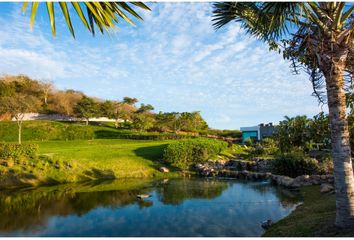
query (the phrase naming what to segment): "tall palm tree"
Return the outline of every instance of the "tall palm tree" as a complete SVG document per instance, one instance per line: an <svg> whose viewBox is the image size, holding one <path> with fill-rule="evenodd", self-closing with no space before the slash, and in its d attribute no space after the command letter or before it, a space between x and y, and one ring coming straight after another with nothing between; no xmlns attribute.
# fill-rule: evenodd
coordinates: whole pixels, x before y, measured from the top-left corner
<svg viewBox="0 0 354 240"><path fill-rule="evenodd" d="M128 15L131 15L139 20L143 20L137 12L133 9L132 5L145 10L150 10L150 8L141 2L132 2L129 4L125 2L71 2L70 4L88 31L95 35L95 25L101 33L108 32L112 29L116 28L116 24L122 19L132 25L134 24ZM60 6L61 12L72 35L75 39L75 34L71 19L69 8L69 2L56 2ZM40 3L46 5L51 27L52 33L55 37L56 33L55 14L55 2L46 2L44 3ZM30 23L31 29L33 26L37 10L40 4L39 2L31 2ZM26 12L28 2L23 3L23 12Z"/></svg>
<svg viewBox="0 0 354 240"><path fill-rule="evenodd" d="M331 129L331 137L334 165L334 173L336 189L336 225L341 227L354 226L354 184L349 135L345 101L345 77L353 78L353 71L354 18L353 14L354 4L342 2L323 2L319 3L311 2L290 2L285 3L275 2L222 2L214 4L213 15L214 27L219 28L233 21L237 22L250 34L269 43L272 48L284 47L283 56L292 60L296 71L299 64L310 73L314 88L314 93L321 98L321 86L325 84Z"/></svg>

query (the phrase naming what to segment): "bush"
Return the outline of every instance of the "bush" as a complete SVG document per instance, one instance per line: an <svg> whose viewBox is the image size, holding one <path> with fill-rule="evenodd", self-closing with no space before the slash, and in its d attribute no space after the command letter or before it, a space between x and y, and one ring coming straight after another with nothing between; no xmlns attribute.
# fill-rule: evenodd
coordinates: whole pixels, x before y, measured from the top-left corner
<svg viewBox="0 0 354 240"><path fill-rule="evenodd" d="M244 142L245 145L248 146L252 146L253 144L253 140L251 138L247 138Z"/></svg>
<svg viewBox="0 0 354 240"><path fill-rule="evenodd" d="M201 138L197 139L193 139L181 140L177 142L169 144L167 148L165 149L164 153L164 157L165 161L178 168L183 169L188 169L192 165L198 163L202 163L217 155L227 148L227 143L222 141L209 139L204 139Z"/></svg>
<svg viewBox="0 0 354 240"><path fill-rule="evenodd" d="M86 126L74 125L70 125L65 128L63 135L64 140L69 140L88 139L93 139L95 135L94 130L91 128Z"/></svg>
<svg viewBox="0 0 354 240"><path fill-rule="evenodd" d="M318 172L319 170L319 165L317 159L307 158L302 151L292 151L292 152L286 153L278 154L273 162L274 170L277 174L286 175L286 176L295 177L306 174L313 174Z"/></svg>
<svg viewBox="0 0 354 240"><path fill-rule="evenodd" d="M37 155L38 151L38 145L34 144L17 144L3 143L1 144L0 145L0 158L3 159L10 159L8 158L18 159L22 157L29 158L33 158Z"/></svg>

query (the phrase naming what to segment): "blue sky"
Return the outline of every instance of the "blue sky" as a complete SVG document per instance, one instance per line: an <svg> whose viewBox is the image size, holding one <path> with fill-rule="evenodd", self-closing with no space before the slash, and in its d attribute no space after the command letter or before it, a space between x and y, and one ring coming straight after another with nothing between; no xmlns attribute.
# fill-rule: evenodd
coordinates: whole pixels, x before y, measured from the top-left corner
<svg viewBox="0 0 354 240"><path fill-rule="evenodd" d="M123 23L111 36L107 35L92 37L77 19L73 19L77 37L73 40L61 16L57 15L57 37L52 37L45 8L40 6L33 30L30 30L28 14L21 14L21 3L0 3L0 74L26 74L35 78L52 80L59 89L73 89L80 90L91 96L119 100L126 96L136 97L142 102L152 104L156 111L200 111L211 127L223 129L237 129L242 126L251 126L263 122L278 122L286 115L293 116L299 114L314 115L321 111L316 99L311 96L311 84L306 74L293 75L290 70L290 63L283 60L281 55L275 52L269 52L267 45L247 35L237 24L233 23L217 32L212 28L211 17L212 5L208 3L148 3L152 11L139 11L144 18L144 22L135 21L137 28Z"/></svg>

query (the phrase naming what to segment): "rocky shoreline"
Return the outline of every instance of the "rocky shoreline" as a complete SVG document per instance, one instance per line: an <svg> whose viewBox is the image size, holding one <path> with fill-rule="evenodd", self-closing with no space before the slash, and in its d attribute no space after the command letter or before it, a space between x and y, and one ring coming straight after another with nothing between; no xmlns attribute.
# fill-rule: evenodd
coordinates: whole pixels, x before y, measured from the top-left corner
<svg viewBox="0 0 354 240"><path fill-rule="evenodd" d="M275 184L289 188L298 188L304 186L317 185L321 185L321 189L327 189L328 191L333 190L334 176L329 174L323 175L303 175L293 178L286 176L273 174L268 170L272 169L270 167L271 160L258 159L252 162L240 160L218 161L209 161L204 164L200 164L196 165L196 169L199 174L204 177L223 177L239 179L254 180L264 180L269 179ZM250 169L252 170L245 170Z"/></svg>

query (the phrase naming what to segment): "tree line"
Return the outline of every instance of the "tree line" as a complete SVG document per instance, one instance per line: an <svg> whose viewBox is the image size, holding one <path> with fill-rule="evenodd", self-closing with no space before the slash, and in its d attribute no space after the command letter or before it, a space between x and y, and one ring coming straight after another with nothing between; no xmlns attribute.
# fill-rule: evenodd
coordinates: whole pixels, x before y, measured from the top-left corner
<svg viewBox="0 0 354 240"><path fill-rule="evenodd" d="M208 130L208 125L201 115L199 111L191 112L161 112L157 113L153 112L154 108L151 104L147 104L141 103L140 106L136 106L139 101L135 98L129 97L125 97L121 100L105 100L88 96L79 91L71 90L56 90L52 82L36 80L24 75L19 75L15 76L5 75L0 78L0 114L16 119L19 127L19 144L21 141L21 130L23 118L25 113L34 112L49 114L62 114L82 119L88 124L90 118L105 117L115 120L115 128L121 128L134 129L140 131L175 132L183 131L186 132L198 132Z"/></svg>

